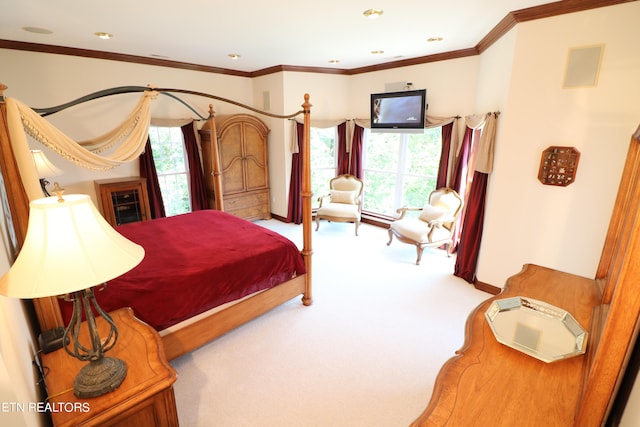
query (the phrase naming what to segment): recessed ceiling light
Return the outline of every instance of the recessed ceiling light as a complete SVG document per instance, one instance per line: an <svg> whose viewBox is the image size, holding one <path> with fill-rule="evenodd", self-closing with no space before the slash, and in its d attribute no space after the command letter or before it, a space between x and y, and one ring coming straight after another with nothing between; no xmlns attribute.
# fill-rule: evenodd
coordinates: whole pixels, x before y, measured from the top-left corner
<svg viewBox="0 0 640 427"><path fill-rule="evenodd" d="M163 59L168 59L171 57L167 56L158 54L151 54L152 57Z"/></svg>
<svg viewBox="0 0 640 427"><path fill-rule="evenodd" d="M228 57L232 59L232 60L236 60L240 58L240 55L238 54L228 54Z"/></svg>
<svg viewBox="0 0 640 427"><path fill-rule="evenodd" d="M113 38L113 35L109 33L105 32L95 32L94 35L102 39L109 39Z"/></svg>
<svg viewBox="0 0 640 427"><path fill-rule="evenodd" d="M384 54L384 50L375 50L371 51L371 54L378 55Z"/></svg>
<svg viewBox="0 0 640 427"><path fill-rule="evenodd" d="M26 26L21 28L24 29L22 30L29 32L39 34L51 34L54 32L48 29L37 27L32 27Z"/></svg>
<svg viewBox="0 0 640 427"><path fill-rule="evenodd" d="M330 64L338 64L340 61L337 59L332 59L328 61Z"/></svg>
<svg viewBox="0 0 640 427"><path fill-rule="evenodd" d="M443 38L441 37L431 37L427 39L427 42L439 42L443 40Z"/></svg>
<svg viewBox="0 0 640 427"><path fill-rule="evenodd" d="M369 10L365 10L363 13L364 16L370 19L375 19L382 15L383 14L383 10L381 9L367 9Z"/></svg>

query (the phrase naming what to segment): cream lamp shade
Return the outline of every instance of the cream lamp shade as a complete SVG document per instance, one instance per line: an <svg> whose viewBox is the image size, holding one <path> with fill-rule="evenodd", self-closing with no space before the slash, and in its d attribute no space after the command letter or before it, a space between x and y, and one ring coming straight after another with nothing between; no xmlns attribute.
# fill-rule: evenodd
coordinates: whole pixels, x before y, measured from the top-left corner
<svg viewBox="0 0 640 427"><path fill-rule="evenodd" d="M0 279L0 294L17 298L35 298L62 295L99 285L123 274L132 269L141 262L144 256L144 249L121 235L102 217L88 195L65 195L62 200L54 196L35 200L30 203L30 213L27 232L24 243L16 260L7 274Z"/></svg>
<svg viewBox="0 0 640 427"><path fill-rule="evenodd" d="M61 175L63 171L50 162L42 150L31 150L32 157L33 157L38 174L39 178L48 178Z"/></svg>

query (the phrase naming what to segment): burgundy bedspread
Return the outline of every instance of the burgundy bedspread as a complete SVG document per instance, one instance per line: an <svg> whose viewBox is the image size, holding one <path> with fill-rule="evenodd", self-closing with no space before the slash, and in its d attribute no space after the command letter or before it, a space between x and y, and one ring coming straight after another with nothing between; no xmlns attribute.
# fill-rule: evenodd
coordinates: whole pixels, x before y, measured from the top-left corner
<svg viewBox="0 0 640 427"><path fill-rule="evenodd" d="M127 306L132 307L136 316L159 331L222 304L238 299L255 292L272 287L305 272L305 266L299 250L290 240L270 230L230 214L213 210L204 210L177 216L124 225L116 228L121 234L145 248L145 258L136 268L109 282L104 290L96 292L97 299L102 308L108 311ZM71 303L61 302L64 320L68 321L71 315Z"/></svg>

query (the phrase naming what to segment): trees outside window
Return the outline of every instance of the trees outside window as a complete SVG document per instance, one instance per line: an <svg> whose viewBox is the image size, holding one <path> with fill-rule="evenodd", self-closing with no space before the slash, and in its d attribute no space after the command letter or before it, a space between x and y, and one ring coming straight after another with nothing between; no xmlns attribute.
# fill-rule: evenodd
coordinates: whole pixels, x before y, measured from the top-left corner
<svg viewBox="0 0 640 427"><path fill-rule="evenodd" d="M430 192L435 190L442 144L441 127L426 129L423 134L399 133L377 133L367 129L365 133L363 150L364 192L363 211L382 217L392 217L396 215L396 209L403 206L421 207L426 204Z"/></svg>
<svg viewBox="0 0 640 427"><path fill-rule="evenodd" d="M151 126L149 130L149 138L151 143L153 155L165 209L167 216L171 216L191 212L188 163L185 150L183 134L180 127L163 127Z"/></svg>
<svg viewBox="0 0 640 427"><path fill-rule="evenodd" d="M316 128L312 127L310 130L310 151L311 171L312 207L316 209L319 205L317 200L319 196L326 194L329 190L329 181L336 176L337 160L337 127L323 128Z"/></svg>

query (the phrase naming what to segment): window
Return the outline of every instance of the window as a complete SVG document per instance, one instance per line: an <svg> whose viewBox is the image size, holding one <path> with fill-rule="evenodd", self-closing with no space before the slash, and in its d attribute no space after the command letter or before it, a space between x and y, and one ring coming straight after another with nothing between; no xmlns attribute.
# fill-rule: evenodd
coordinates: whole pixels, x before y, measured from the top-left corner
<svg viewBox="0 0 640 427"><path fill-rule="evenodd" d="M425 129L424 134L393 133L377 133L365 130L363 153L364 193L363 210L380 216L389 217L396 215L396 209L403 206L421 207L426 204L430 192L435 189L441 152L442 143L441 128Z"/></svg>
<svg viewBox="0 0 640 427"><path fill-rule="evenodd" d="M180 127L162 127L150 126L149 134L156 170L167 217L189 212L191 208L189 186L189 178L188 163L185 150L183 135Z"/></svg>
<svg viewBox="0 0 640 427"><path fill-rule="evenodd" d="M337 155L337 127L323 128L311 128L310 130L310 146L311 176L312 204L315 209L319 204L317 201L318 197L328 192L329 188L329 181L336 175Z"/></svg>

